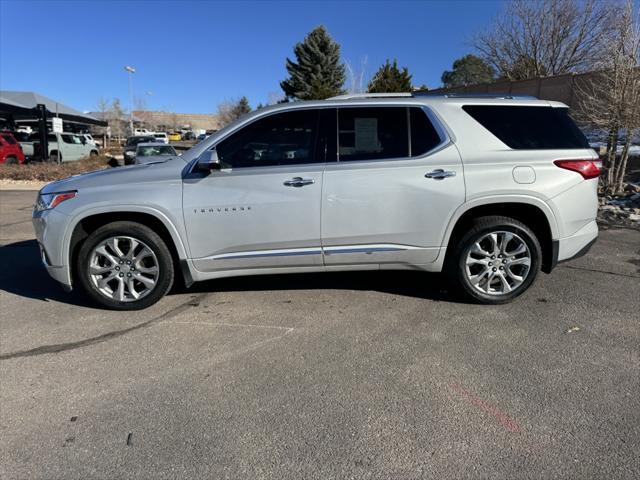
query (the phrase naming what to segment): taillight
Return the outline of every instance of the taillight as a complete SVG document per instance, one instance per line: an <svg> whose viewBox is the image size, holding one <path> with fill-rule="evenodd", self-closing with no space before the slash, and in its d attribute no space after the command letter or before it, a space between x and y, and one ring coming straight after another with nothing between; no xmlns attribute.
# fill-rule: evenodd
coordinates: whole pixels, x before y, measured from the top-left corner
<svg viewBox="0 0 640 480"><path fill-rule="evenodd" d="M584 159L575 160L571 159L572 160L558 160L554 161L555 165L561 168L577 172L577 173L581 174L584 179L591 179L596 178L601 174L602 163L600 160Z"/></svg>

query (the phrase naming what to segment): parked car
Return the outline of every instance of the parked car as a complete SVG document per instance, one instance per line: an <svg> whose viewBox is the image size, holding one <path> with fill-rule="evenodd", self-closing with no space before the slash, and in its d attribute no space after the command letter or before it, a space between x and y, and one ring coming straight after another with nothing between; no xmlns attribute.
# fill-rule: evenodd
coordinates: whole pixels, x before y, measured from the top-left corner
<svg viewBox="0 0 640 480"><path fill-rule="evenodd" d="M169 139L167 133L163 132L157 132L153 134L157 142L158 141L167 144L169 143Z"/></svg>
<svg viewBox="0 0 640 480"><path fill-rule="evenodd" d="M10 132L0 132L0 164L21 164L25 163L25 156L19 143Z"/></svg>
<svg viewBox="0 0 640 480"><path fill-rule="evenodd" d="M134 162L135 164L151 163L160 161L164 161L169 157L174 157L178 155L174 147L160 142L155 142L153 143L140 143L137 145Z"/></svg>
<svg viewBox="0 0 640 480"><path fill-rule="evenodd" d="M48 142L49 160L53 162L60 163L70 161L74 161L89 157L97 156L99 154L98 147L94 144L88 142L83 136L68 132L60 133L49 133L47 137ZM38 158L42 158L43 154L39 139L38 134L33 134L31 139L34 139L34 157Z"/></svg>
<svg viewBox="0 0 640 480"><path fill-rule="evenodd" d="M100 147L100 146L99 142L94 139L91 134L85 133L81 134L79 134L82 140L83 137L86 143L94 145L99 151Z"/></svg>
<svg viewBox="0 0 640 480"><path fill-rule="evenodd" d="M171 161L91 173L52 183L41 189L32 219L48 273L67 288L81 287L93 300L106 307L123 310L146 308L166 294L177 276L188 286L196 281L242 275L347 270L403 269L446 273L454 291L480 303L499 304L510 301L530 288L541 270L548 273L560 262L584 254L597 238L597 186L601 163L560 102L504 97L408 94L400 96L353 95L324 101L298 102L264 108L245 116Z"/></svg>
<svg viewBox="0 0 640 480"><path fill-rule="evenodd" d="M182 140L182 136L181 133L177 132L171 132L168 137L170 141L180 141Z"/></svg>
<svg viewBox="0 0 640 480"><path fill-rule="evenodd" d="M134 128L133 135L134 136L152 136L155 132L149 130L145 128Z"/></svg>
<svg viewBox="0 0 640 480"><path fill-rule="evenodd" d="M182 133L182 139L187 141L194 140L195 140L196 137L194 133L195 132L189 131Z"/></svg>
<svg viewBox="0 0 640 480"><path fill-rule="evenodd" d="M21 129L13 131L7 131L7 133L10 133L14 138L19 143L25 158L25 163L27 163L33 158L34 154L34 150L33 143L30 139L30 134Z"/></svg>
<svg viewBox="0 0 640 480"><path fill-rule="evenodd" d="M202 133L204 134L199 134L196 138L196 142L198 143L206 139L209 135Z"/></svg>
<svg viewBox="0 0 640 480"><path fill-rule="evenodd" d="M141 143L151 143L156 142L155 136L132 136L128 137L125 145L124 152L124 161L125 165L129 165L134 163L137 145Z"/></svg>

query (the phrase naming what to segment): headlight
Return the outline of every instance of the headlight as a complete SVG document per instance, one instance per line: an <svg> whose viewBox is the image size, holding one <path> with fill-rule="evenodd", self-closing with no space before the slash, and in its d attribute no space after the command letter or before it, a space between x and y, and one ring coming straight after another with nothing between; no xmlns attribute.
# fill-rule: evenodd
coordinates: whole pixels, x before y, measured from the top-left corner
<svg viewBox="0 0 640 480"><path fill-rule="evenodd" d="M39 194L35 207L34 211L37 212L55 208L59 204L64 201L73 198L77 195L77 191L70 191L68 192L63 192L47 194Z"/></svg>

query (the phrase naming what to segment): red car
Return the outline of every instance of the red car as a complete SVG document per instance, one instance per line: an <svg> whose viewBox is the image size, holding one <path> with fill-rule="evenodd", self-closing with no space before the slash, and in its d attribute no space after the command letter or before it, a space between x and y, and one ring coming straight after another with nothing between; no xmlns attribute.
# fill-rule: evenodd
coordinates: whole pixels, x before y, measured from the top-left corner
<svg viewBox="0 0 640 480"><path fill-rule="evenodd" d="M17 164L15 163L23 164L25 161L25 157L20 145L10 132L0 132L0 164Z"/></svg>

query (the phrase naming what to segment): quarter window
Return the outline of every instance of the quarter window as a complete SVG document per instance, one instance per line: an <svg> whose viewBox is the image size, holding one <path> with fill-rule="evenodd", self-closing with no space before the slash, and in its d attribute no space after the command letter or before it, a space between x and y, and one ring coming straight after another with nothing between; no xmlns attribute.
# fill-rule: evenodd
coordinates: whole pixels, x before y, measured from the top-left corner
<svg viewBox="0 0 640 480"><path fill-rule="evenodd" d="M234 168L288 165L323 162L325 158L319 159L316 153L316 137L318 118L318 110L299 110L271 115L250 124L219 143L216 147L218 157L224 166Z"/></svg>
<svg viewBox="0 0 640 480"><path fill-rule="evenodd" d="M510 148L527 150L538 149L585 149L590 148L589 144L584 135L569 116L568 109L540 106L469 105L465 105L461 108Z"/></svg>
<svg viewBox="0 0 640 480"><path fill-rule="evenodd" d="M381 159L409 157L408 126L407 109L403 107L366 107L364 108L345 108L339 109L338 127L339 131L339 161L347 161Z"/></svg>
<svg viewBox="0 0 640 480"><path fill-rule="evenodd" d="M431 122L422 108L412 107L410 111L411 139L411 156L419 156L424 154L436 147L442 140Z"/></svg>

